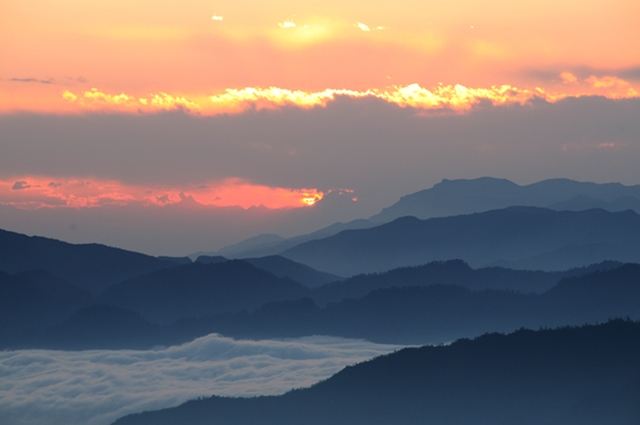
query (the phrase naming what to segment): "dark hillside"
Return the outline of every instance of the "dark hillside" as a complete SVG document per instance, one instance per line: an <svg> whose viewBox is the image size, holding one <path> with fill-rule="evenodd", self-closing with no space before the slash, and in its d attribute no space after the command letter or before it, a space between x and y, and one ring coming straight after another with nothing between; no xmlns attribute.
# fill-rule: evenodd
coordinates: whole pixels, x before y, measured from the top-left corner
<svg viewBox="0 0 640 425"><path fill-rule="evenodd" d="M22 234L0 230L0 270L13 274L29 270L39 269L47 271L61 278L78 287L91 292L94 296L100 294L108 287L129 278L154 271L175 266L175 263L138 253L96 244L71 244L57 240L34 236L30 237Z"/></svg>
<svg viewBox="0 0 640 425"><path fill-rule="evenodd" d="M232 260L224 262L209 264L198 262L159 271L125 281L108 289L97 301L103 304L129 309L138 312L148 320L154 323L169 323L184 317L210 316L223 313L244 310L252 310L271 301L301 298L309 294L308 288L289 279L281 279L242 260Z"/></svg>
<svg viewBox="0 0 640 425"><path fill-rule="evenodd" d="M602 325L539 331L521 330L509 335L487 334L473 340L460 340L448 346L409 348L346 368L329 379L307 389L292 391L282 396L249 398L245 399L214 397L188 402L176 408L130 415L116 421L115 425L217 425L323 425L330 424L353 425L424 424L443 425L512 424L585 425L637 425L640 421L640 323L617 320Z"/></svg>

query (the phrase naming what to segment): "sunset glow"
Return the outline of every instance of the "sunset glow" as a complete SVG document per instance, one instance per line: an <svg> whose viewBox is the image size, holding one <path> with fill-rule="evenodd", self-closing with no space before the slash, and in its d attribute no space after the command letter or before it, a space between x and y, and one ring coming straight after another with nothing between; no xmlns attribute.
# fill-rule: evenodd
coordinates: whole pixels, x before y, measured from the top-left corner
<svg viewBox="0 0 640 425"><path fill-rule="evenodd" d="M374 98L402 107L409 107L426 110L435 109L449 109L460 112L468 110L482 101L487 101L496 106L516 104L525 104L535 99L542 99L548 102L555 102L571 95L559 92L548 92L540 88L529 90L506 85L483 88L471 88L460 85L450 86L439 85L431 89L424 88L417 84L413 84L406 86L395 86L385 90L373 90L361 91L341 89L328 89L318 92L307 92L299 90L291 90L274 87L262 88L226 89L224 93L211 96L207 99L193 100L180 96L173 96L166 93L152 94L146 97L138 97L124 93L116 94L104 93L95 88L78 94L66 90L61 97L69 103L82 109L118 112L149 112L180 109L197 114L211 115L221 113L236 113L251 109L274 109L285 106L293 106L302 108L323 107L340 97L353 98ZM562 79L576 85L581 83L585 90L584 95L598 94L607 97L617 99L638 97L639 93L629 82L615 77L606 76L601 78L592 76L580 82L571 74L561 74ZM590 88L597 89L595 93Z"/></svg>
<svg viewBox="0 0 640 425"><path fill-rule="evenodd" d="M448 179L496 176L524 184L552 177L572 178L584 181L639 183L640 59L638 52L640 4L637 0L540 1L474 0L373 2L328 0L320 2L270 1L236 1L66 0L62 2L7 0L0 7L0 207L0 226L36 233L35 222L48 232L53 217L102 216L112 211L176 217L175 226L190 226L196 211L221 217L231 210L210 211L206 208L235 207L247 209L237 217L261 216L250 225L214 225L215 235L203 236L198 249L211 249L262 233L299 234L333 224L373 216L406 195ZM166 236L168 250L181 255L194 249L194 232L185 232L182 241ZM159 252L159 245L132 236L130 244ZM149 240L161 237L149 229Z"/></svg>
<svg viewBox="0 0 640 425"><path fill-rule="evenodd" d="M240 179L229 179L216 183L204 184L178 188L174 187L158 187L127 185L120 182L85 178L86 179L33 176L26 176L0 182L0 205L9 205L22 209L55 208L96 208L104 206L124 206L134 204L146 206L162 206L176 204L187 201L196 203L202 206L247 208L263 206L272 209L286 209L312 206L325 195L316 189L305 189L283 188L255 185Z"/></svg>
<svg viewBox="0 0 640 425"><path fill-rule="evenodd" d="M0 78L0 111L76 112L69 102L61 102L61 95L80 107L97 109L116 103L120 109L149 111L179 107L210 114L244 100L235 98L256 89L270 103L277 96L292 97L304 92L306 100L284 100L297 105L318 105L343 92L370 95L401 103L427 105L451 103L458 110L480 95L477 90L487 90L500 97L503 86L518 91L517 97L536 95L539 87L546 97L601 95L621 98L639 91L635 40L640 39L640 28L634 18L640 15L640 2L629 0L593 0L578 8L570 1L551 2L547 0L516 5L504 0L493 0L488 3L464 0L442 3L417 3L405 0L393 5L336 2L304 5L283 0L266 4L251 4L223 1L214 5L198 0L187 5L172 0L158 4L140 0L133 3L71 0L62 4L35 0L28 3L9 1L0 17L0 54L4 58ZM410 101L401 93L416 85L432 94L409 95ZM274 90L287 90L289 95L275 94Z"/></svg>

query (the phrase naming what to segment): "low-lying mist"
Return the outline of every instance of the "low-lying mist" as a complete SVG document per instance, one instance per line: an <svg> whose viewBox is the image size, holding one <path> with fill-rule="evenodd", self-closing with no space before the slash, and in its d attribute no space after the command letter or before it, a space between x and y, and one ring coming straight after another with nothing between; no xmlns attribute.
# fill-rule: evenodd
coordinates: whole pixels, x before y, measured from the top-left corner
<svg viewBox="0 0 640 425"><path fill-rule="evenodd" d="M232 396L276 395L295 388L308 386L332 375L344 367L401 348L397 346L370 343L366 341L323 336L317 336L286 340L236 340L212 334L180 346L143 351L131 350L96 350L80 351L24 350L0 352L0 423L19 425L107 425L125 414L177 405L190 399L214 394Z"/></svg>

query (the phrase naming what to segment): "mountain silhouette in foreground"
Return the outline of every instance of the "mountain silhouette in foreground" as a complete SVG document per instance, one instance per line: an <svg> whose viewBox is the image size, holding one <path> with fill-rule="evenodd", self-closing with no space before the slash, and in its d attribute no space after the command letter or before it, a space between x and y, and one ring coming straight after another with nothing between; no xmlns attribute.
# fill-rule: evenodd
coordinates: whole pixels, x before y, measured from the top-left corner
<svg viewBox="0 0 640 425"><path fill-rule="evenodd" d="M483 177L475 179L461 179L451 180L445 179L431 188L404 196L396 203L384 209L378 214L368 220L380 224L405 216L414 216L421 219L475 213L515 206L530 206L548 208L559 210L583 210L595 208L601 208L614 212L633 209L640 214L640 185L626 186L619 183L598 184L589 182L579 182L562 178L544 180L536 183L521 186L506 179Z"/></svg>
<svg viewBox="0 0 640 425"><path fill-rule="evenodd" d="M637 425L640 421L640 323L620 320L615 320L601 325L538 331L520 330L508 335L493 333L484 335L473 340L459 340L448 346L429 346L406 349L346 368L332 377L309 388L291 391L281 396L243 398L213 397L190 401L174 408L129 415L116 421L113 425L250 425L324 425L328 424L357 425L417 424L450 425L504 424L595 425Z"/></svg>
<svg viewBox="0 0 640 425"><path fill-rule="evenodd" d="M26 331L36 331L44 329L67 318L77 310L89 306L93 301L93 297L86 291L71 285L67 282L42 270L34 270L12 275L0 271L0 341L12 338Z"/></svg>
<svg viewBox="0 0 640 425"><path fill-rule="evenodd" d="M0 270L13 274L29 270L40 269L51 273L80 288L87 290L95 296L101 293L108 287L129 278L154 271L175 266L174 262L160 259L143 254L98 244L72 244L52 239L35 236L30 237L25 235L0 229Z"/></svg>
<svg viewBox="0 0 640 425"><path fill-rule="evenodd" d="M429 263L436 260L461 259L476 267L494 265L543 270L562 270L610 260L640 263L640 215L630 210L614 213L599 209L575 212L531 207L510 207L505 209L467 215L421 220L414 217L403 217L392 222L368 229L348 230L327 238L308 242L285 251L282 255L292 260L306 264L316 269L343 276L384 271L399 267Z"/></svg>

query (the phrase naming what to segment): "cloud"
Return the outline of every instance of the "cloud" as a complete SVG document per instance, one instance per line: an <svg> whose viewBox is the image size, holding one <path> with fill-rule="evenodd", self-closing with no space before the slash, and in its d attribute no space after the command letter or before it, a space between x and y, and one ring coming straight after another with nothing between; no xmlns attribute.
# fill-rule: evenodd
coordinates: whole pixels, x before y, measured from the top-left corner
<svg viewBox="0 0 640 425"><path fill-rule="evenodd" d="M115 181L85 178L85 179L57 177L58 182L52 182L49 176L30 176L11 185L11 181L0 181L0 204L13 206L23 209L63 207L72 208L94 208L112 205L123 206L131 204L138 204L148 206L156 206L181 203L186 198L201 206L222 207L236 207L246 208L262 206L273 209L286 208L297 208L313 205L324 197L324 193L316 189L304 188L284 188L253 184L238 178L228 178L218 182L177 187L160 187L128 185ZM26 189L32 189L25 193L14 193Z"/></svg>
<svg viewBox="0 0 640 425"><path fill-rule="evenodd" d="M217 21L223 21L223 16L214 15L213 17L212 15L212 20Z"/></svg>
<svg viewBox="0 0 640 425"><path fill-rule="evenodd" d="M609 76L598 77L593 75L588 78L585 81L592 85L595 88L627 87L629 87L630 83L626 81L615 76Z"/></svg>
<svg viewBox="0 0 640 425"><path fill-rule="evenodd" d="M11 190L22 190L27 189L33 187L30 185L25 181L17 181L11 186Z"/></svg>
<svg viewBox="0 0 640 425"><path fill-rule="evenodd" d="M281 23L277 23L280 28L287 29L292 28L296 28L296 24L291 20L286 20Z"/></svg>
<svg viewBox="0 0 640 425"><path fill-rule="evenodd" d="M431 88L426 88L416 84L390 86L383 90L377 89L361 90L339 89L327 89L320 91L293 90L277 87L247 87L240 89L227 89L223 92L195 100L190 100L184 97L163 93L140 97L125 93L115 94L106 93L95 88L76 94L68 90L61 95L64 100L83 109L116 113L163 112L177 110L194 113L198 115L215 115L227 113L240 113L248 110L277 109L288 106L294 106L306 109L320 106L325 107L339 97L359 98L374 98L403 107L409 107L430 110L446 108L460 112L468 111L480 103L489 102L494 105L525 104L537 99L543 99L549 102L556 102L571 96L576 97L588 95L587 91L570 95L562 92L547 91L540 88L526 89L510 85L496 85L489 87L468 87L460 84L452 85L440 84ZM639 96L629 83L616 77L609 76L601 77L592 76L586 80L589 89L599 89L598 95L603 95L614 99L631 98ZM566 71L558 75L565 85L577 85L580 79L573 73Z"/></svg>
<svg viewBox="0 0 640 425"><path fill-rule="evenodd" d="M14 82L30 83L34 83L45 84L50 85L48 84L53 84L55 83L51 80L41 80L34 78L12 78L8 80Z"/></svg>
<svg viewBox="0 0 640 425"><path fill-rule="evenodd" d="M553 102L528 95L522 98L531 100L495 106L492 102L477 103L463 113L446 107L426 109L398 105L373 96L357 98L338 95L324 107L301 108L286 105L277 109L250 109L243 113L208 116L195 116L178 112L139 115L90 113L79 115L58 115L16 114L0 116L3 150L0 160L0 181L6 182L5 194L17 180L45 186L52 181L63 183L71 176L89 176L100 181L114 181L131 188L176 188L190 194L193 186L197 201L198 184L220 182L232 177L271 188L315 188L326 196L312 208L296 208L289 210L220 210L185 201L156 208L140 207L137 203L79 210L72 208L17 210L7 207L0 212L0 228L79 242L99 242L161 255L183 255L200 250L212 250L261 233L275 233L284 236L307 233L335 222L371 217L403 196L432 186L444 178L505 177L523 185L552 177L565 177L583 181L640 183L640 98L612 100L601 96L569 97ZM327 190L340 187L356 190L354 195L334 198ZM413 102L421 101L418 90L402 95ZM595 149L601 143L617 143L617 149ZM67 230L71 222L81 224L72 236ZM13 191L13 196L25 195L36 190ZM31 176L42 176L44 180L30 180ZM163 196L165 192L153 191L154 196Z"/></svg>
<svg viewBox="0 0 640 425"><path fill-rule="evenodd" d="M369 32L371 31L369 27L365 24L359 22L355 24L356 27L365 32Z"/></svg>
<svg viewBox="0 0 640 425"><path fill-rule="evenodd" d="M238 341L212 334L181 346L145 351L121 350L116 351L98 350L72 352L40 350L0 351L0 374L2 381L0 388L0 422L15 425L106 425L125 414L173 406L197 397L210 395L245 396L281 394L293 388L305 387L328 377L346 366L395 350L398 346L375 344L364 341L318 336L289 340Z"/></svg>
<svg viewBox="0 0 640 425"><path fill-rule="evenodd" d="M575 75L570 72L564 72L560 74L561 81L562 79L563 84L576 84L578 83L578 79Z"/></svg>
<svg viewBox="0 0 640 425"><path fill-rule="evenodd" d="M140 112L142 111L153 112L175 110L183 110L196 112L201 109L199 104L189 100L184 97L171 95L163 92L156 94L151 94L145 97L137 97L123 93L117 94L116 95L103 92L93 87L91 90L85 91L79 95L67 90L62 94L62 98L68 102L76 104L81 107L93 110L111 110L121 112Z"/></svg>

